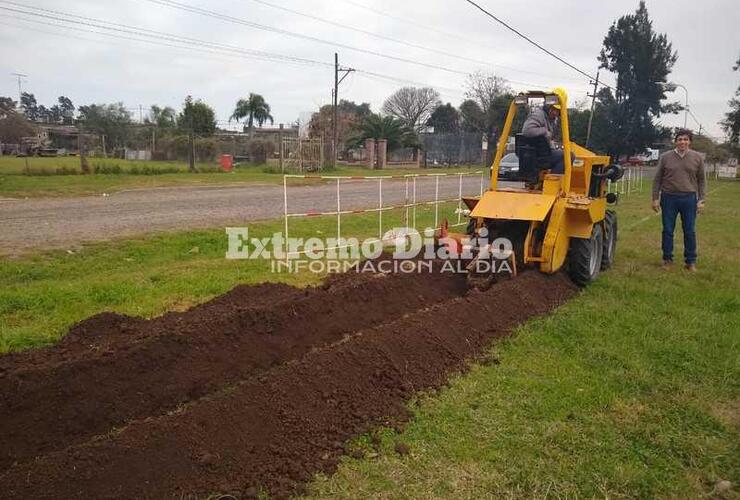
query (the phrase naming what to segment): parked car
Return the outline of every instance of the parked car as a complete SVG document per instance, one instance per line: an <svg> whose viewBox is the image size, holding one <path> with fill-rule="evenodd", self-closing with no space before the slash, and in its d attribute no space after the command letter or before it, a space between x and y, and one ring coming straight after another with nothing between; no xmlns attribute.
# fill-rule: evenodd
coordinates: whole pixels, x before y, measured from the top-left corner
<svg viewBox="0 0 740 500"><path fill-rule="evenodd" d="M509 153L504 156L501 160L499 168L499 178L506 179L514 179L518 177L519 171L519 161L518 156L514 153Z"/></svg>

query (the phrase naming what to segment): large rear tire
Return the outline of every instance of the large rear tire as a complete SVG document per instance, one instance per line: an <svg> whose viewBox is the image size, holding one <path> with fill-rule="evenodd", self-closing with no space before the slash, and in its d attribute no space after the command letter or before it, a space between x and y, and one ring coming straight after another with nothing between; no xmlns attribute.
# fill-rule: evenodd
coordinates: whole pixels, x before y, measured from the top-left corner
<svg viewBox="0 0 740 500"><path fill-rule="evenodd" d="M587 239L577 238L571 238L568 256L568 273L573 282L582 287L587 285L594 281L598 276L601 266L604 244L603 231L600 224L594 224L593 227L591 237Z"/></svg>
<svg viewBox="0 0 740 500"><path fill-rule="evenodd" d="M603 250L601 264L601 270L605 270L609 268L613 265L618 235L617 214L612 210L607 210L604 222L604 235Z"/></svg>

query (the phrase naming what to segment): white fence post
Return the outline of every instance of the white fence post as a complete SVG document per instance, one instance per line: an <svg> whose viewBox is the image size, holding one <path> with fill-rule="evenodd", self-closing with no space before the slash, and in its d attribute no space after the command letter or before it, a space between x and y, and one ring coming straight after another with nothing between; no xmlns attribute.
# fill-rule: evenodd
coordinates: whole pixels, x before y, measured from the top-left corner
<svg viewBox="0 0 740 500"><path fill-rule="evenodd" d="M341 214L340 191L340 178L337 178L336 183L337 208L337 244L341 246Z"/></svg>
<svg viewBox="0 0 740 500"><path fill-rule="evenodd" d="M415 230L416 228L416 212L417 190L417 186L416 184L417 178L415 175L413 178L413 199L412 204L413 226Z"/></svg>
<svg viewBox="0 0 740 500"><path fill-rule="evenodd" d="M378 184L379 186L379 212L378 210L379 216L379 238L382 242L382 210L383 206L382 199L382 177L381 177Z"/></svg>
<svg viewBox="0 0 740 500"><path fill-rule="evenodd" d="M458 199L457 222L459 225L461 221L462 201L462 189L463 173L459 174L459 180Z"/></svg>
<svg viewBox="0 0 740 500"><path fill-rule="evenodd" d="M283 175L284 179L283 185L284 189L284 222L285 232L284 236L285 244L284 242L285 248L285 252L286 260L288 260L288 252L289 248L288 243L288 207L287 184L287 176Z"/></svg>
<svg viewBox="0 0 740 500"><path fill-rule="evenodd" d="M408 228L409 222L409 177L405 177L405 188L404 207L405 211L404 214L404 226Z"/></svg>
<svg viewBox="0 0 740 500"><path fill-rule="evenodd" d="M434 202L435 210L435 217L434 228L436 229L438 226L438 216L439 200L439 176L435 176L435 198Z"/></svg>

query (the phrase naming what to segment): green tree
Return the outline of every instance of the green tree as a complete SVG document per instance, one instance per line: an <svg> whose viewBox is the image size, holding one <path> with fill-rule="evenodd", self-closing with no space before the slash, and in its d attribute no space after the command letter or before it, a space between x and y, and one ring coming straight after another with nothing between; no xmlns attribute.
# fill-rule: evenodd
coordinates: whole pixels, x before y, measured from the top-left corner
<svg viewBox="0 0 740 500"><path fill-rule="evenodd" d="M16 101L9 97L0 97L0 143L19 144L22 137L33 135L35 129L30 122L21 114L16 111Z"/></svg>
<svg viewBox="0 0 740 500"><path fill-rule="evenodd" d="M0 118L4 117L10 113L15 113L15 109L17 104L12 98L8 97L0 97Z"/></svg>
<svg viewBox="0 0 740 500"><path fill-rule="evenodd" d="M456 133L460 131L460 114L456 108L450 103L438 106L432 113L426 124L433 127L435 133Z"/></svg>
<svg viewBox="0 0 740 500"><path fill-rule="evenodd" d="M721 163L726 161L729 157L729 151L725 148L722 147L709 137L702 134L695 134L691 144L691 148L699 152L705 153L707 162L712 163Z"/></svg>
<svg viewBox="0 0 740 500"><path fill-rule="evenodd" d="M145 119L145 123L164 129L172 129L176 127L177 123L177 112L170 106L161 107L157 105L152 105L148 115Z"/></svg>
<svg viewBox="0 0 740 500"><path fill-rule="evenodd" d="M740 146L740 85L735 93L735 96L729 100L730 110L725 114L725 118L721 123L726 133L727 133L730 145L736 147ZM738 58L733 69L736 71L740 70L740 58Z"/></svg>
<svg viewBox="0 0 740 500"><path fill-rule="evenodd" d="M344 152L351 146L350 142L355 127L363 118L371 113L369 103L363 103L359 105L352 101L340 100L338 108L337 132L338 136L338 150L340 153ZM331 144L333 131L333 105L323 105L317 112L313 114L309 123L309 136L312 138L321 138L325 144Z"/></svg>
<svg viewBox="0 0 740 500"><path fill-rule="evenodd" d="M34 94L23 92L21 95L21 108L23 112L28 119L32 121L36 121L39 117L39 110L37 101Z"/></svg>
<svg viewBox="0 0 740 500"><path fill-rule="evenodd" d="M664 104L667 79L677 59L677 55L665 34L654 33L644 1L640 1L638 8L634 14L622 16L611 26L604 40L599 59L602 67L616 74L616 92L607 91L603 96L602 102L608 115L613 139L608 151L615 158L621 153L631 154L642 151L660 138L662 130L656 126L655 119L665 113L674 113L682 108L676 103Z"/></svg>
<svg viewBox="0 0 740 500"><path fill-rule="evenodd" d="M364 143L366 139L371 138L376 140L383 139L387 139L387 147L389 152L402 147L409 147L420 148L420 142L416 132L408 125L398 118L389 115L383 116L374 113L370 113L364 117L354 128L351 143L356 146L360 146Z"/></svg>
<svg viewBox="0 0 740 500"><path fill-rule="evenodd" d="M601 89L597 95L597 99L595 103L592 123L592 127L588 149L600 154L607 154L613 142L610 118L612 107L616 106L606 89ZM588 135L588 123L591 112L590 109L583 106L570 107L568 111L571 141L575 142L580 145L586 146L586 139Z"/></svg>
<svg viewBox="0 0 740 500"><path fill-rule="evenodd" d="M125 147L131 133L131 128L132 122L131 115L122 102L111 104L92 104L78 107L78 122L85 131L92 131L105 136L106 143L109 148L120 148Z"/></svg>
<svg viewBox="0 0 740 500"><path fill-rule="evenodd" d="M39 105L37 109L37 121L45 123L57 123L61 115L60 114L58 107L47 108L43 105Z"/></svg>
<svg viewBox="0 0 740 500"><path fill-rule="evenodd" d="M338 111L352 114L358 117L358 118L362 118L367 115L371 114L370 104L368 103L357 104L353 101L343 100L345 99L340 99L338 107Z"/></svg>
<svg viewBox="0 0 740 500"><path fill-rule="evenodd" d="M248 99L239 99L236 104L234 111L230 118L238 122L246 117L247 121L244 129L249 131L250 139L254 134L254 121L261 127L265 122L269 120L271 124L275 121L270 113L271 108L262 95L250 93Z"/></svg>
<svg viewBox="0 0 740 500"><path fill-rule="evenodd" d="M72 124L74 120L75 107L71 99L65 96L59 96L57 101L62 123L67 124Z"/></svg>
<svg viewBox="0 0 740 500"><path fill-rule="evenodd" d="M212 136L216 129L216 119L214 110L205 103L200 100L194 101L192 96L187 96L184 102L182 110L178 116L177 121L178 128L185 131L192 131L196 134L203 136Z"/></svg>
<svg viewBox="0 0 740 500"><path fill-rule="evenodd" d="M461 106L461 112L463 116L464 129L476 131L486 136L490 144L497 144L499 137L502 132L509 106L514 96L512 90L505 79L490 73L477 72L468 76L466 95L467 99ZM526 117L519 113L512 127L511 134L517 133ZM489 147L487 163L495 150Z"/></svg>
<svg viewBox="0 0 740 500"><path fill-rule="evenodd" d="M471 99L467 99L460 105L461 125L462 129L467 132L475 132L486 133L486 124L485 113L477 102Z"/></svg>

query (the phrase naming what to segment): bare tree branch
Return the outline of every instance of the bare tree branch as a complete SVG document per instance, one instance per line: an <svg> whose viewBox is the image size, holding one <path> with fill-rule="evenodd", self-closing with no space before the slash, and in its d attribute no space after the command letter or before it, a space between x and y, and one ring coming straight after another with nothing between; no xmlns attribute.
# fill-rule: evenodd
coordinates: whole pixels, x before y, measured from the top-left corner
<svg viewBox="0 0 740 500"><path fill-rule="evenodd" d="M427 87L425 88L405 87L398 90L385 101L382 109L386 113L396 117L418 132L424 127L431 114L441 102L439 94L435 89Z"/></svg>
<svg viewBox="0 0 740 500"><path fill-rule="evenodd" d="M466 84L467 89L466 93L466 97L473 100L484 110L490 110L496 98L506 94L511 94L513 92L506 79L489 73L478 72L469 75Z"/></svg>

